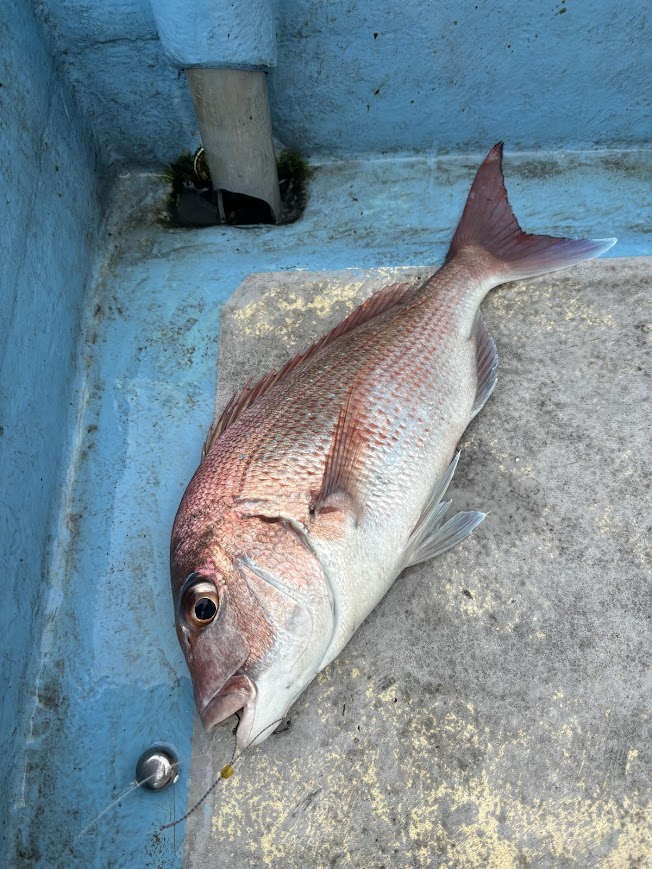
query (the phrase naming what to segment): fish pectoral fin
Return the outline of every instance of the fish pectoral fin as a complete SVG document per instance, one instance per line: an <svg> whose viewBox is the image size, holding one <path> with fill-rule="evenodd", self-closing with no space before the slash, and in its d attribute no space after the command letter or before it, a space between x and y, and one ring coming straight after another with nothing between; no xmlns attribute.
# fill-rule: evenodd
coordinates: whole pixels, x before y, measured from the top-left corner
<svg viewBox="0 0 652 869"><path fill-rule="evenodd" d="M290 499L283 503L279 500L243 499L236 501L235 505L242 516L248 519L259 519L269 522L283 522L290 526L309 547L312 541L333 541L342 539L358 524L358 511L350 496L343 492L334 492L322 501L317 510L312 504L308 506L305 501L302 506Z"/></svg>
<svg viewBox="0 0 652 869"><path fill-rule="evenodd" d="M480 312L477 313L472 336L475 340L476 352L477 387L475 401L471 413L471 419L479 413L495 388L497 381L498 356L495 344L488 331Z"/></svg>
<svg viewBox="0 0 652 869"><path fill-rule="evenodd" d="M360 473L364 459L364 438L360 429L361 409L355 391L351 390L342 404L335 427L329 451L327 455L320 487L309 496L306 492L236 499L234 505L244 517L287 522L303 535L324 539L339 539L358 524L364 507L364 496L360 482Z"/></svg>
<svg viewBox="0 0 652 869"><path fill-rule="evenodd" d="M281 498L243 498L235 500L234 505L243 518L287 523L305 540L312 538L327 540L340 539L358 523L359 511L355 502L345 491L334 491L316 501L309 502L304 495L288 496Z"/></svg>
<svg viewBox="0 0 652 869"><path fill-rule="evenodd" d="M315 518L335 512L354 514L357 518L361 514L365 499L360 484L361 472L364 460L364 438L360 424L361 418L361 409L355 389L351 389L344 401L339 413L325 467L320 489L310 506L310 513Z"/></svg>
<svg viewBox="0 0 652 869"><path fill-rule="evenodd" d="M312 538L327 540L341 539L358 524L364 505L359 479L360 464L363 460L363 444L358 425L356 394L352 390L347 396L340 411L325 466L320 489L310 500L307 506L307 528Z"/></svg>
<svg viewBox="0 0 652 869"><path fill-rule="evenodd" d="M439 555L456 545L468 536L484 519L487 514L475 511L467 512L460 512L444 523L444 519L451 502L441 501L453 476L459 460L458 452L445 473L437 482L422 514L407 542L404 551L404 567L416 565Z"/></svg>

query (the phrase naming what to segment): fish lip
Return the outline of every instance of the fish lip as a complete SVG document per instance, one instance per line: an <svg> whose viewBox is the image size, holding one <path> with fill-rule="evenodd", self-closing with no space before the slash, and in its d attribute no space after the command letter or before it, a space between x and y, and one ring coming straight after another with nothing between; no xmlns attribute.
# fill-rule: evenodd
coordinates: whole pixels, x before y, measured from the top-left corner
<svg viewBox="0 0 652 869"><path fill-rule="evenodd" d="M213 727L227 719L237 712L242 710L255 700L256 690L254 683L243 672L238 672L229 678L219 690L203 707L199 713L205 730L210 731Z"/></svg>

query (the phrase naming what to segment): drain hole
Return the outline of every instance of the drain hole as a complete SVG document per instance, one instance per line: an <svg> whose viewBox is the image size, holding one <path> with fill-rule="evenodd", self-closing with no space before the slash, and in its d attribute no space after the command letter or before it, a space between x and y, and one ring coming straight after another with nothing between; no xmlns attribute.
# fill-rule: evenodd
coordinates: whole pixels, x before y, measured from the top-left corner
<svg viewBox="0 0 652 869"><path fill-rule="evenodd" d="M194 156L186 151L172 164L167 167L166 176L172 188L168 198L165 222L175 226L195 227L224 224L242 226L274 223L272 211L268 203L255 197L226 190L217 191L213 188L202 148ZM280 153L277 160L277 166L282 205L282 212L277 224L286 224L299 220L307 202L307 186L311 170L304 158L295 152L287 150Z"/></svg>
<svg viewBox="0 0 652 869"><path fill-rule="evenodd" d="M223 214L219 215L220 202L218 197L218 215L223 218L217 222L235 225L270 224L274 223L272 211L268 203L255 197L250 196L225 190L220 190Z"/></svg>

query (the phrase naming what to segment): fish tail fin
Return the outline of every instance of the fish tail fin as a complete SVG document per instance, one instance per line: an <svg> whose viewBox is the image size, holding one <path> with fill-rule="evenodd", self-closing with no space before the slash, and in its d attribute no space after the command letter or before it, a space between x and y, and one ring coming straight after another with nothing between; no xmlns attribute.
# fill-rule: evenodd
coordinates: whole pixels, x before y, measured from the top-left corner
<svg viewBox="0 0 652 869"><path fill-rule="evenodd" d="M502 169L503 143L497 143L480 166L473 183L462 216L446 258L447 263L465 248L481 248L490 254L493 262L492 275L498 283L541 275L568 267L600 255L617 243L615 238L588 240L580 240L528 234L521 230L508 201Z"/></svg>

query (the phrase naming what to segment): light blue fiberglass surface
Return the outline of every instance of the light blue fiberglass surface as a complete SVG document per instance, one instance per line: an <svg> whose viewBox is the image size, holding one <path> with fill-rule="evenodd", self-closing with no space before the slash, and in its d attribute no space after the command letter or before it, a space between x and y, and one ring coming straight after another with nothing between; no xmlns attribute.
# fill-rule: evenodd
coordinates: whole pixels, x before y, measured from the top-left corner
<svg viewBox="0 0 652 869"><path fill-rule="evenodd" d="M112 189L112 221L103 241L115 252L87 297L70 426L63 447L69 466L60 466L57 484L63 490L50 553L49 576L36 587L48 596L34 610L38 616L31 635L15 642L28 642L39 678L36 704L27 689L31 721L20 809L14 805L12 821L20 849L38 865L50 865L63 847L67 865L104 865L178 866L182 856L183 827L161 832L159 827L184 813L188 763L177 786L160 794L134 793L77 841L81 829L130 782L139 753L155 741L172 742L187 763L192 725L192 692L174 631L167 562L170 527L178 501L197 463L213 407L221 305L249 272L285 269L320 269L429 264L442 259L477 159L441 158L323 165L314 175L308 209L301 222L285 227L178 229L163 228L157 220L165 191L161 180L144 175L121 178ZM646 251L646 236L636 231L638 215L650 212L639 178L650 166L649 155L633 152L617 156L576 155L535 164L529 154L505 159L508 183L516 209L527 229L595 235L617 233L622 240L614 252L632 255Z"/></svg>
<svg viewBox="0 0 652 869"><path fill-rule="evenodd" d="M83 297L97 253L101 185L89 125L83 120L38 31L30 3L8 0L0 12L0 185L2 200L0 235L0 543L4 573L3 602L0 608L0 779L3 783L3 797L0 801L0 864L7 865L21 853L21 830L37 807L25 788L27 745L48 745L49 733L34 734L30 719L35 704L46 707L60 698L44 693L36 696L35 683L41 667L41 639L49 602L49 538L60 507L67 470L66 449L75 412L72 383Z"/></svg>
<svg viewBox="0 0 652 869"><path fill-rule="evenodd" d="M617 4L604 0L588 3L561 0L512 2L433 0L405 3L370 0L276 0L277 66L268 77L275 133L283 143L309 154L336 158L373 153L481 151L502 138L518 150L628 146L649 145L650 68L652 64L652 25L646 0ZM197 145L197 130L186 83L165 56L158 39L150 0L40 0L48 33L85 115L92 118L105 159L142 163L173 159L181 148Z"/></svg>
<svg viewBox="0 0 652 869"><path fill-rule="evenodd" d="M193 711L191 687L175 636L167 567L170 528L178 501L195 466L213 408L221 306L248 273L284 269L322 269L431 264L441 259L463 204L473 170L495 139L506 139L505 173L514 210L527 231L620 237L613 257L650 253L650 119L644 111L650 39L643 1L622 6L527 3L490 12L486 4L425 3L407 13L405 4L330 4L278 0L278 66L270 78L274 124L280 139L324 160L314 175L307 212L300 222L286 227L171 229L158 221L166 194L160 164L198 141L187 85L161 51L148 2L53 0L38 4L40 23L21 0L9 0L0 11L1 178L5 212L0 231L0 461L0 531L8 591L0 608L3 686L0 770L6 797L0 802L1 866L180 866L184 825L161 832L160 826L184 814ZM140 751L157 741L172 742L182 757L182 780L167 792L130 794L79 838L81 830L130 783ZM357 161L337 162L350 154L364 155Z"/></svg>

